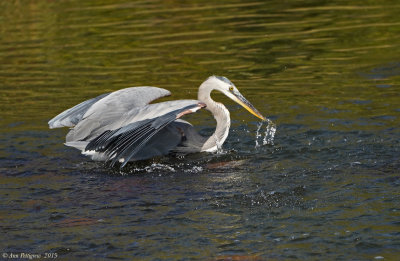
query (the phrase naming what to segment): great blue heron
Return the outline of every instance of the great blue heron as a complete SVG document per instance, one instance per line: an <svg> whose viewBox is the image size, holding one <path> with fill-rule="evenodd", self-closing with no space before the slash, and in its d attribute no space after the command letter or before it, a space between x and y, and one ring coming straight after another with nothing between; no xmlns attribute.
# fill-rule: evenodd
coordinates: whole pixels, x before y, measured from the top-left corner
<svg viewBox="0 0 400 261"><path fill-rule="evenodd" d="M266 120L249 101L243 97L233 83L223 76L211 76L199 86L198 100L178 100L149 104L153 100L172 94L167 90L155 87L132 87L101 95L83 102L59 114L48 122L50 128L72 127L67 135L65 145L80 149L83 154L91 156L93 160L111 161L112 166L117 162L121 163L120 168L124 167L128 161L148 159L153 157L175 152L179 154L185 154L204 151L209 152L217 151L227 138L230 126L230 113L222 103L216 102L209 95L214 90L218 90L245 108L251 113L262 120ZM217 123L215 132L209 137L204 137L197 133L189 122L179 119L184 115L195 112L204 107L212 113Z"/></svg>

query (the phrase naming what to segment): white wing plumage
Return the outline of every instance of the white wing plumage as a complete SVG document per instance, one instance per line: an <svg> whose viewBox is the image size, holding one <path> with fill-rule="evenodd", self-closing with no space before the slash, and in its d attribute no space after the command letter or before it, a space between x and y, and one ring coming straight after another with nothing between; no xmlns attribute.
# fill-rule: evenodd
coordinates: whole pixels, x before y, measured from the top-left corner
<svg viewBox="0 0 400 261"><path fill-rule="evenodd" d="M172 94L167 90L156 87L144 86L146 87L132 87L123 89L110 93L103 94L91 99L85 101L63 112L56 116L48 122L50 128L73 127L79 123L82 119L88 115L95 114L98 112L104 113L106 108L111 106L119 113L127 111L135 107L142 107L157 99Z"/></svg>

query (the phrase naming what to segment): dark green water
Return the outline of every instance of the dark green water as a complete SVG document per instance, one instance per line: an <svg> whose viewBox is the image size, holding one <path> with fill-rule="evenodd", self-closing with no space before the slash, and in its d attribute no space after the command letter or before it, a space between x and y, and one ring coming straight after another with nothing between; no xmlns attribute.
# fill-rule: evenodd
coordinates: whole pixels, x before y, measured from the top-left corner
<svg viewBox="0 0 400 261"><path fill-rule="evenodd" d="M218 259L255 260L398 260L400 253L400 21L400 4L396 1L242 1L64 1L21 1L0 1L0 198L0 254L21 253L42 254L57 253L59 260L213 260ZM152 85L172 90L174 99L195 98L199 84L212 74L227 76L257 108L277 125L274 143L256 147L257 119L220 94L215 94L214 99L224 102L231 112L232 127L222 154L199 154L180 159L165 158L131 165L121 172L85 158L76 150L63 146L66 129L47 130L47 121L60 112L84 100L103 93L131 86ZM208 133L214 125L206 111L189 119Z"/></svg>

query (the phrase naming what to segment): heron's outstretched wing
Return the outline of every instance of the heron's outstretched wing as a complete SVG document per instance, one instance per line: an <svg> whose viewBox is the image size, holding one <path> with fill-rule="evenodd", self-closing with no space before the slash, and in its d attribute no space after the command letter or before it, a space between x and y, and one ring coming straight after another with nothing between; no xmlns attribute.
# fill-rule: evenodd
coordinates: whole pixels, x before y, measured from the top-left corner
<svg viewBox="0 0 400 261"><path fill-rule="evenodd" d="M169 91L161 88L147 86L145 87L132 87L123 89L110 93L104 94L83 102L61 113L49 121L49 128L68 127L73 127L78 124L81 120L90 116L92 119L101 116L102 119L107 119L107 115L110 117L118 116L135 107L142 107L148 104L154 100L171 94Z"/></svg>
<svg viewBox="0 0 400 261"><path fill-rule="evenodd" d="M157 117L134 122L118 129L106 131L94 139L86 146L85 151L93 151L105 154L109 160L112 160L111 165L114 165L117 161L122 162L121 169L133 157L150 141L153 136L162 131L171 123L182 116L186 114L194 112L206 106L205 104L194 100L194 103L166 113ZM166 146L168 144L160 143L155 146ZM180 132L177 128L175 132ZM157 140L161 140L159 136Z"/></svg>
<svg viewBox="0 0 400 261"><path fill-rule="evenodd" d="M170 91L155 87L133 87L116 91L112 93L95 103L87 110L81 119L68 134L66 138L67 142L82 140L88 140L97 136L108 129L114 129L123 126L123 116L135 108L143 108L155 99L170 95Z"/></svg>
<svg viewBox="0 0 400 261"><path fill-rule="evenodd" d="M50 129L64 127L72 127L76 125L82 118L83 116L86 112L92 105L106 96L110 93L106 93L85 101L71 108L66 110L55 117L48 122L49 126Z"/></svg>

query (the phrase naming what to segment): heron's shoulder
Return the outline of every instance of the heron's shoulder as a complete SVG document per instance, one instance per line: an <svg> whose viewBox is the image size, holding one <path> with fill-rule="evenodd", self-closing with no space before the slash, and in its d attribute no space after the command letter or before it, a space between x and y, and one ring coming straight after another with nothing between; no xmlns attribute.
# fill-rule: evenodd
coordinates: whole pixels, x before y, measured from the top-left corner
<svg viewBox="0 0 400 261"><path fill-rule="evenodd" d="M151 86L139 86L135 87L130 87L118 90L111 93L113 95L118 96L125 95L134 96L138 98L146 99L148 96L148 99L154 99L162 97L171 95L171 91L162 88Z"/></svg>
<svg viewBox="0 0 400 261"><path fill-rule="evenodd" d="M142 86L138 87L131 87L118 90L111 93L106 97L93 106L94 109L99 109L95 107L104 106L115 108L120 107L129 110L135 107L141 107L145 106L153 101L163 97L171 95L170 91L161 88L149 86Z"/></svg>
<svg viewBox="0 0 400 261"><path fill-rule="evenodd" d="M201 102L197 100L184 99L182 100L174 100L166 101L150 104L148 105L150 106L154 105L169 106L179 107L180 106L186 106L194 104L197 104Z"/></svg>
<svg viewBox="0 0 400 261"><path fill-rule="evenodd" d="M144 115L148 115L148 117L161 117L168 114L172 112L179 114L179 118L184 111L184 115L185 114L194 112L200 109L205 107L205 104L197 100L174 100L170 101L167 101L156 103L149 104L145 106L140 108L136 108L130 112L131 114Z"/></svg>

